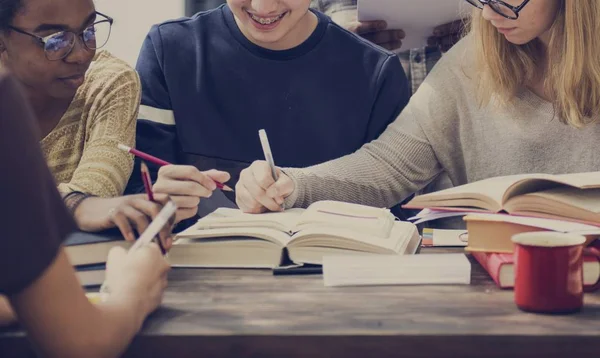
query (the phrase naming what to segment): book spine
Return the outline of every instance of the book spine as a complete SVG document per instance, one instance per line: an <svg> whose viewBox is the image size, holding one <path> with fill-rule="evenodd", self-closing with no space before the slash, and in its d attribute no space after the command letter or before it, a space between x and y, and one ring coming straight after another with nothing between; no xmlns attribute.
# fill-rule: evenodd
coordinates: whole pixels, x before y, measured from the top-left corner
<svg viewBox="0 0 600 358"><path fill-rule="evenodd" d="M471 252L473 256L490 276L499 288L507 288L510 286L503 286L499 278L502 265L507 264L501 258L501 256L484 252Z"/></svg>
<svg viewBox="0 0 600 358"><path fill-rule="evenodd" d="M512 255L504 254L480 252L471 252L473 256L490 276L499 288L505 289L514 287L514 280L512 280L512 284L504 283L500 281L500 271L504 265L513 265ZM586 270L586 266L593 264L600 265L600 259L596 254L592 254L589 251L584 253L583 260L583 269ZM595 282L590 282L584 283L584 288L586 292L592 292L600 289L600 276L597 277Z"/></svg>

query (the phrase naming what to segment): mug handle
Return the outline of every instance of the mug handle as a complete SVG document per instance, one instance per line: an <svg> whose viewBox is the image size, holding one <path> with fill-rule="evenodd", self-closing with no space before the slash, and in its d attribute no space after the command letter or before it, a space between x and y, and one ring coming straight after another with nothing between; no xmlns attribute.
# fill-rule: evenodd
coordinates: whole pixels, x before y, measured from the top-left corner
<svg viewBox="0 0 600 358"><path fill-rule="evenodd" d="M583 255L584 257L589 256L595 256L595 257L600 265L600 249L597 247L600 246L600 240L596 240L596 242L589 246L585 248L584 247ZM596 283L590 286L588 286L584 285L584 292L593 292L599 289L600 289L600 276Z"/></svg>

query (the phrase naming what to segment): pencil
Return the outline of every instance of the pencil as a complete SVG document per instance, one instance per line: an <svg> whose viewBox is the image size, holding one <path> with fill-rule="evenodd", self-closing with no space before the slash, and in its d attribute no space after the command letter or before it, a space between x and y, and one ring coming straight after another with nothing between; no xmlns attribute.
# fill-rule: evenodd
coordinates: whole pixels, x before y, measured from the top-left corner
<svg viewBox="0 0 600 358"><path fill-rule="evenodd" d="M141 173L144 186L146 192L148 196L148 200L154 202L154 198L151 183L151 179L147 165L142 160L141 165Z"/></svg>
<svg viewBox="0 0 600 358"><path fill-rule="evenodd" d="M118 148L135 156L152 163L161 166L170 165L172 164L168 162L156 157L133 148L127 146L122 144L118 144ZM214 181L217 187L218 188L225 191L233 192L232 188L219 182Z"/></svg>
<svg viewBox="0 0 600 358"><path fill-rule="evenodd" d="M155 202L153 193L152 188L152 183L148 168L146 164L142 160L141 165L141 174L147 196L149 201ZM162 254L164 255L166 254L166 250L164 247L160 238L155 237L157 243L160 249Z"/></svg>

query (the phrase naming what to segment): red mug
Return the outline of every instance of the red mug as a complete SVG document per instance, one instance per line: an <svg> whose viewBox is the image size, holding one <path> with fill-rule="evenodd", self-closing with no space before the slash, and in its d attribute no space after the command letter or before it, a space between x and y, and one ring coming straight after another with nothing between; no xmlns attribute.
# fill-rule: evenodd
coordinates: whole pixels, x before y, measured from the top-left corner
<svg viewBox="0 0 600 358"><path fill-rule="evenodd" d="M580 311L583 306L583 256L585 237L580 235L554 232L529 232L512 236L512 240L515 244L514 256L515 268L515 279L514 292L516 305L523 311L542 313L568 313Z"/></svg>

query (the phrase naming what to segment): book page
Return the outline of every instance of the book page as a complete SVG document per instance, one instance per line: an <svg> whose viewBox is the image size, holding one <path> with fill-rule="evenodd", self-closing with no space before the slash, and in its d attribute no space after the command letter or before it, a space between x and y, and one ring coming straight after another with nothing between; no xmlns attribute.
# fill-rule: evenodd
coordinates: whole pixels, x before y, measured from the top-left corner
<svg viewBox="0 0 600 358"><path fill-rule="evenodd" d="M479 201L478 207L495 212L502 210L502 201L506 191L513 185L521 180L535 178L545 174L524 174L490 178L424 195L417 196L406 205L406 207L420 207L453 206L458 207L473 206Z"/></svg>
<svg viewBox="0 0 600 358"><path fill-rule="evenodd" d="M436 284L470 284L471 264L464 254L420 254L416 255L393 256L385 255L333 256L324 256L323 261L323 271L324 285L328 287L343 286L399 285Z"/></svg>
<svg viewBox="0 0 600 358"><path fill-rule="evenodd" d="M596 214L600 214L600 189L576 189L568 187L561 187L539 192L528 194L534 196L547 198L554 201L576 207Z"/></svg>
<svg viewBox="0 0 600 358"><path fill-rule="evenodd" d="M437 26L442 25L463 18L469 14L473 7L462 0L359 0L357 5L358 7L358 20L363 21L382 20L386 21L388 25L388 29L403 29L407 36L402 41L402 49L420 48L427 45L427 38L433 35L433 29Z"/></svg>
<svg viewBox="0 0 600 358"><path fill-rule="evenodd" d="M295 226L298 219L305 209L289 209L282 212L273 212L258 214L253 214L243 213L240 209L220 208L203 218L199 219L196 224L192 225L188 230L199 230L223 228L235 228L239 227L250 228L254 227L259 228L269 228L274 229L291 234Z"/></svg>
<svg viewBox="0 0 600 358"><path fill-rule="evenodd" d="M534 178L530 178L530 180L525 180L514 183L511 187L507 189L502 201L505 202L512 198L520 195L537 191L547 190L555 187L564 186L575 188L583 189L600 188L600 172L587 172L585 173L576 173L555 175L545 174L536 174Z"/></svg>
<svg viewBox="0 0 600 358"><path fill-rule="evenodd" d="M194 229L191 227L175 236L175 245L178 241L185 242L185 240L219 239L224 242L230 239L239 240L239 238L250 238L267 241L277 245L277 246L284 247L290 242L291 238L289 235L278 230L261 227L238 227L226 228L204 229Z"/></svg>
<svg viewBox="0 0 600 358"><path fill-rule="evenodd" d="M346 230L352 230L364 234L381 238L385 238L389 237L395 221L394 215L386 208L379 208L349 203L330 201L320 201L311 205L299 218L295 228L295 232L300 232L307 229L314 229L320 226L324 226L328 228L338 228Z"/></svg>

